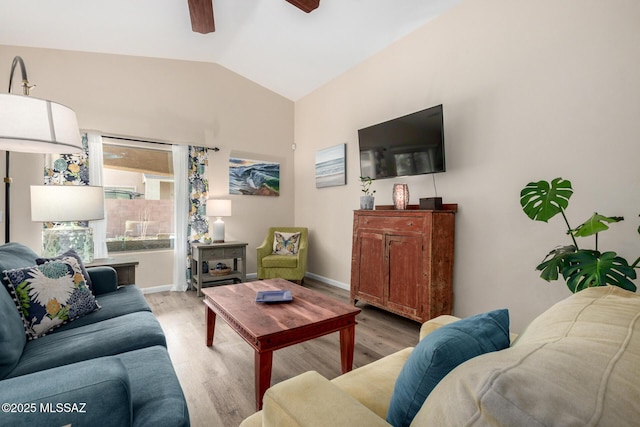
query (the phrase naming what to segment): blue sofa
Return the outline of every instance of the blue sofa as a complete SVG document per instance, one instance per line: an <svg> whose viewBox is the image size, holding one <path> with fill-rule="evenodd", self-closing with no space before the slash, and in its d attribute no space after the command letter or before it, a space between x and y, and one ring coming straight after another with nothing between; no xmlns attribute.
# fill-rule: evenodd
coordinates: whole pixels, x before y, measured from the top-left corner
<svg viewBox="0 0 640 427"><path fill-rule="evenodd" d="M94 267L87 270L100 309L63 325L37 339L27 340L24 323L6 286L0 286L0 386L0 425L25 426L47 425L61 426L70 424L74 426L189 426L189 416L186 401L167 351L165 336L158 321L152 313L139 288L134 285L118 287L115 269L108 267ZM34 266L38 255L26 246L16 243L8 243L0 247L0 273L9 270ZM4 273L1 280L6 281Z"/></svg>

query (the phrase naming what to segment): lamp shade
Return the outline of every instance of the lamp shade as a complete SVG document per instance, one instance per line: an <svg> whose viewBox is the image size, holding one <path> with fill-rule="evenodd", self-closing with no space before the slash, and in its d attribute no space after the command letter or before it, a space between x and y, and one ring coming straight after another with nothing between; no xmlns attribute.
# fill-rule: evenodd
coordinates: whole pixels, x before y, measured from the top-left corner
<svg viewBox="0 0 640 427"><path fill-rule="evenodd" d="M31 215L32 221L53 222L62 222L95 220L104 218L104 192L103 187L97 186L63 185L45 185L41 186L31 186Z"/></svg>
<svg viewBox="0 0 640 427"><path fill-rule="evenodd" d="M206 212L207 216L220 217L224 217L231 216L231 200L215 199L208 199L206 203Z"/></svg>
<svg viewBox="0 0 640 427"><path fill-rule="evenodd" d="M33 153L69 154L82 151L82 144L75 112L66 106L46 100L26 96L11 94L0 94L0 150Z"/></svg>

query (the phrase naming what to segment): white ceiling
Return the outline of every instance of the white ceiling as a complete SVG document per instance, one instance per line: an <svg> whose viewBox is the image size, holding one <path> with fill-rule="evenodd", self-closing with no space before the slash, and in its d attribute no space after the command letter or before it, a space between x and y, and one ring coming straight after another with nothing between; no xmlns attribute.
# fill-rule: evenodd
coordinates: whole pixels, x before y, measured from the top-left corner
<svg viewBox="0 0 640 427"><path fill-rule="evenodd" d="M295 101L432 19L461 0L320 0L320 7L308 14L283 0L213 0L216 32L204 35L192 32L187 0L0 0L0 44L187 60L217 63L275 92Z"/></svg>

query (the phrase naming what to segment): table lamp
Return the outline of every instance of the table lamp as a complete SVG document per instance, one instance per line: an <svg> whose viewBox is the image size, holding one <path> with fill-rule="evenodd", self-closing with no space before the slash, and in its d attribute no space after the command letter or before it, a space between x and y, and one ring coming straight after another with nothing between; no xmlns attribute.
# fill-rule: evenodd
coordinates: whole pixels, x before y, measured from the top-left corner
<svg viewBox="0 0 640 427"><path fill-rule="evenodd" d="M31 186L31 221L52 222L57 223L52 227L43 229L42 233L43 241L42 257L55 257L73 248L86 264L94 260L94 250L93 229L88 226L78 225L77 221L84 221L104 219L104 187L79 185L44 185L42 186Z"/></svg>
<svg viewBox="0 0 640 427"><path fill-rule="evenodd" d="M209 199L206 203L206 210L207 216L216 217L216 219L213 224L213 228L212 233L213 243L223 243L225 238L225 226L221 217L227 216L231 216L231 200L215 199Z"/></svg>

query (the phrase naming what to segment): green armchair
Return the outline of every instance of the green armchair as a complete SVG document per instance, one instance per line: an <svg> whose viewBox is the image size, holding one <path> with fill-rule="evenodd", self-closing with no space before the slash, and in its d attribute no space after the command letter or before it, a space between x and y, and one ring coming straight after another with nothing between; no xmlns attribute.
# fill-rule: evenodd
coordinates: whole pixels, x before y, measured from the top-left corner
<svg viewBox="0 0 640 427"><path fill-rule="evenodd" d="M270 227L263 242L257 249L257 264L258 270L257 275L259 279L281 278L302 284L306 270L308 245L308 229L303 227ZM300 239L298 245L298 252L294 255L281 255L273 253L274 235L275 231L286 233L293 233L300 232Z"/></svg>

